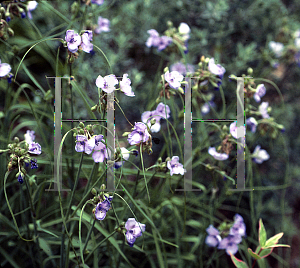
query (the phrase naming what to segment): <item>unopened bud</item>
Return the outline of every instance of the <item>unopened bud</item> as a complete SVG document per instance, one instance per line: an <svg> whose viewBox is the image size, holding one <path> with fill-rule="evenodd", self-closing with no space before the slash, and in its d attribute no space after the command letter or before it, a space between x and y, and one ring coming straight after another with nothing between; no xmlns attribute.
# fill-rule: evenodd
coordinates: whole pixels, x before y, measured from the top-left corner
<svg viewBox="0 0 300 268"><path fill-rule="evenodd" d="M253 69L249 67L247 70L247 71L249 75L253 74Z"/></svg>
<svg viewBox="0 0 300 268"><path fill-rule="evenodd" d="M14 137L14 141L15 143L19 143L19 138L18 137Z"/></svg>
<svg viewBox="0 0 300 268"><path fill-rule="evenodd" d="M96 106L91 107L91 111L94 112L97 110L98 105L94 105Z"/></svg>
<svg viewBox="0 0 300 268"><path fill-rule="evenodd" d="M97 192L95 188L92 188L91 192L93 195L97 195Z"/></svg>
<svg viewBox="0 0 300 268"><path fill-rule="evenodd" d="M9 29L8 27L7 32L9 35L10 36L14 36L14 32L10 27Z"/></svg>
<svg viewBox="0 0 300 268"><path fill-rule="evenodd" d="M84 124L85 123L81 122L79 123L79 127L84 128Z"/></svg>

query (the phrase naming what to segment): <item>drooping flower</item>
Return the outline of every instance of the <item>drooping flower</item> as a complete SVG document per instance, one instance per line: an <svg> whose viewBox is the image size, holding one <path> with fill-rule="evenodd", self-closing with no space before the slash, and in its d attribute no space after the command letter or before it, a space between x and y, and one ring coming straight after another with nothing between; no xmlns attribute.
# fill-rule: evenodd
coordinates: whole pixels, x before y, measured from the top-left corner
<svg viewBox="0 0 300 268"><path fill-rule="evenodd" d="M269 103L267 102L262 102L260 106L258 108L260 113L263 118L270 118L269 114L268 113L268 109Z"/></svg>
<svg viewBox="0 0 300 268"><path fill-rule="evenodd" d="M103 201L98 203L96 207L94 212L95 214L95 218L98 220L103 220L106 216L107 211L110 209L112 200L113 198L112 196L108 197L105 195L104 194L105 200Z"/></svg>
<svg viewBox="0 0 300 268"><path fill-rule="evenodd" d="M277 58L282 56L283 50L284 50L284 46L283 44L278 42L270 41L269 43L269 47L273 53L274 53Z"/></svg>
<svg viewBox="0 0 300 268"><path fill-rule="evenodd" d="M238 236L236 235L242 236L240 237L246 236L246 226L243 219L241 215L237 214L234 217L234 222L231 228L230 229L229 234L231 235Z"/></svg>
<svg viewBox="0 0 300 268"><path fill-rule="evenodd" d="M151 29L146 32L150 35L148 38L146 42L146 46L149 47L153 46L156 47L159 45L160 41L159 33L154 29Z"/></svg>
<svg viewBox="0 0 300 268"><path fill-rule="evenodd" d="M108 19L104 18L103 19L100 15L98 18L98 23L97 21L98 26L95 30L95 33L100 34L102 32L109 32L110 30L109 25L110 27L110 21Z"/></svg>
<svg viewBox="0 0 300 268"><path fill-rule="evenodd" d="M259 149L262 147L259 145L257 145L255 149L254 150L254 151L251 156L253 159L253 161L259 164L260 164L264 161L268 160L270 157L266 150L262 149Z"/></svg>
<svg viewBox="0 0 300 268"><path fill-rule="evenodd" d="M123 74L123 77L121 81L120 82L120 90L126 95L132 97L136 96L135 95L130 85L131 85L131 81L128 77L128 74Z"/></svg>
<svg viewBox="0 0 300 268"><path fill-rule="evenodd" d="M24 135L24 137L27 144L28 142L28 144L34 141L35 139L35 131L27 130L27 131Z"/></svg>
<svg viewBox="0 0 300 268"><path fill-rule="evenodd" d="M24 182L22 174L23 173L19 173L19 175L17 179L20 184L22 184Z"/></svg>
<svg viewBox="0 0 300 268"><path fill-rule="evenodd" d="M183 22L179 24L178 31L181 36L182 36L183 40L184 41L188 40L190 36L189 35L190 31L190 27L185 23Z"/></svg>
<svg viewBox="0 0 300 268"><path fill-rule="evenodd" d="M105 145L105 144L101 143L103 142L99 142L95 145L94 149L94 153L93 151L92 157L95 163L102 162L103 162L105 158L106 160L108 157L107 149Z"/></svg>
<svg viewBox="0 0 300 268"><path fill-rule="evenodd" d="M260 102L261 101L261 97L263 97L264 96L266 92L266 88L265 88L264 84L259 84L256 89L256 91L253 97L254 97L254 98L256 102Z"/></svg>
<svg viewBox="0 0 300 268"><path fill-rule="evenodd" d="M0 62L0 77L4 77L9 74L11 70L11 66L7 63L1 63L1 59Z"/></svg>
<svg viewBox="0 0 300 268"><path fill-rule="evenodd" d="M158 50L160 51L163 50L172 43L172 38L167 36L161 36L159 40L158 46Z"/></svg>
<svg viewBox="0 0 300 268"><path fill-rule="evenodd" d="M29 145L28 152L34 154L41 154L41 145L38 143L34 142L35 138L35 132L33 131L27 130L26 134L24 134L25 142Z"/></svg>
<svg viewBox="0 0 300 268"><path fill-rule="evenodd" d="M174 63L174 64L170 66L170 70L171 72L176 71L183 75L186 75L186 73L194 73L194 66L190 64L187 64L187 68L186 65L181 62L178 62Z"/></svg>
<svg viewBox="0 0 300 268"><path fill-rule="evenodd" d="M35 8L36 10L37 5L38 5L37 1L28 1L27 4L27 14L29 19L33 19L32 18L31 10L32 12Z"/></svg>
<svg viewBox="0 0 300 268"><path fill-rule="evenodd" d="M234 121L234 122L230 124L230 132L232 136L236 139L239 138L238 136L238 132L237 121ZM240 137L242 137L245 136L246 133L245 126L241 126L240 125L239 130L240 128L243 134L244 135Z"/></svg>
<svg viewBox="0 0 300 268"><path fill-rule="evenodd" d="M218 249L225 249L227 254L230 255L230 253L234 255L237 253L238 249L238 245L242 240L241 236L239 235L228 235L228 236L222 239L218 246Z"/></svg>
<svg viewBox="0 0 300 268"><path fill-rule="evenodd" d="M79 46L80 46L82 41L80 36L79 34L74 32L74 30L67 30L66 34L65 39L67 42L68 49L71 53L75 53L77 51Z"/></svg>
<svg viewBox="0 0 300 268"><path fill-rule="evenodd" d="M224 67L219 64L215 64L215 62L214 58L211 58L208 63L208 70L213 74L217 75L222 79L224 74L226 71Z"/></svg>
<svg viewBox="0 0 300 268"><path fill-rule="evenodd" d="M134 219L136 218L128 218L127 222L125 223L125 227L127 231L125 235L127 242L130 247L134 247L133 246L135 242L138 237L142 236L142 232L145 232L145 229L146 225L138 222Z"/></svg>
<svg viewBox="0 0 300 268"><path fill-rule="evenodd" d="M148 133L147 127L144 123L140 122L137 123L136 122L133 130L128 136L128 141L130 145L134 145L139 144L142 142L147 142L150 136L149 131Z"/></svg>
<svg viewBox="0 0 300 268"><path fill-rule="evenodd" d="M37 169L38 167L37 160L36 159L32 159L30 160L31 168L32 169Z"/></svg>
<svg viewBox="0 0 300 268"><path fill-rule="evenodd" d="M89 42L92 41L93 34L92 31L88 30L86 31L84 31L86 32L82 34L82 41L81 46L83 51L87 53L90 53L93 49L93 44Z"/></svg>
<svg viewBox="0 0 300 268"><path fill-rule="evenodd" d="M179 157L177 156L173 156L171 160L172 161L167 161L167 166L170 171L170 175L172 176L174 174L178 174L185 175L183 174L187 171L182 167L184 166L180 163L179 162Z"/></svg>
<svg viewBox="0 0 300 268"><path fill-rule="evenodd" d="M255 133L256 132L256 128L258 124L255 118L253 117L251 117L246 120L246 124L250 126L251 130L251 132Z"/></svg>
<svg viewBox="0 0 300 268"><path fill-rule="evenodd" d="M115 89L115 85L119 84L118 83L118 81L115 75L111 74L104 77L104 78L100 75L97 77L96 82L97 87L102 89L104 92L109 93L113 92Z"/></svg>
<svg viewBox="0 0 300 268"><path fill-rule="evenodd" d="M211 155L217 160L224 161L222 160L227 160L229 156L228 154L223 153L219 153L217 152L215 147L209 147L208 152Z"/></svg>
<svg viewBox="0 0 300 268"><path fill-rule="evenodd" d="M170 87L174 89L178 89L181 85L181 83L180 83L183 79L183 75L176 71L171 72L167 71L164 76L166 81L167 81Z"/></svg>
<svg viewBox="0 0 300 268"><path fill-rule="evenodd" d="M222 240L220 234L219 236L219 231L211 225L206 229L206 231L208 234L207 238L206 236L205 242L208 246L212 247L216 247L219 243Z"/></svg>

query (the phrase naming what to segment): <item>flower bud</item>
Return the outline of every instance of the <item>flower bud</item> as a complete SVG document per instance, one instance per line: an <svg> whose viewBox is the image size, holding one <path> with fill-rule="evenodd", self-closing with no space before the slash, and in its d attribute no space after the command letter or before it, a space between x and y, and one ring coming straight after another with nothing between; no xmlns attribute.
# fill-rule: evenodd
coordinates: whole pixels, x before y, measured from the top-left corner
<svg viewBox="0 0 300 268"><path fill-rule="evenodd" d="M79 130L79 134L84 135L84 131L85 130L81 129Z"/></svg>
<svg viewBox="0 0 300 268"><path fill-rule="evenodd" d="M10 27L9 29L8 27L7 32L9 35L10 36L14 36L14 32Z"/></svg>
<svg viewBox="0 0 300 268"><path fill-rule="evenodd" d="M153 153L153 151L150 147L147 152L149 155Z"/></svg>
<svg viewBox="0 0 300 268"><path fill-rule="evenodd" d="M97 194L97 192L95 188L92 188L91 193L96 196Z"/></svg>
<svg viewBox="0 0 300 268"><path fill-rule="evenodd" d="M160 165L162 162L162 158L160 156L157 161Z"/></svg>
<svg viewBox="0 0 300 268"><path fill-rule="evenodd" d="M96 106L91 107L91 111L94 112L97 110L98 105L94 105Z"/></svg>
<svg viewBox="0 0 300 268"><path fill-rule="evenodd" d="M249 75L253 74L253 69L249 67L247 70L247 71Z"/></svg>
<svg viewBox="0 0 300 268"><path fill-rule="evenodd" d="M150 121L151 126L152 126L156 123L156 119L154 118L153 117Z"/></svg>
<svg viewBox="0 0 300 268"><path fill-rule="evenodd" d="M100 188L101 190L105 190L106 189L106 185L104 184L102 184Z"/></svg>
<svg viewBox="0 0 300 268"><path fill-rule="evenodd" d="M173 27L173 22L171 21L167 21L167 26L169 27Z"/></svg>
<svg viewBox="0 0 300 268"><path fill-rule="evenodd" d="M18 137L14 137L14 141L15 143L19 143L19 138Z"/></svg>
<svg viewBox="0 0 300 268"><path fill-rule="evenodd" d="M203 54L201 57L201 62L205 62L205 56Z"/></svg>
<svg viewBox="0 0 300 268"><path fill-rule="evenodd" d="M208 63L210 59L208 58L206 58L205 61L205 63Z"/></svg>

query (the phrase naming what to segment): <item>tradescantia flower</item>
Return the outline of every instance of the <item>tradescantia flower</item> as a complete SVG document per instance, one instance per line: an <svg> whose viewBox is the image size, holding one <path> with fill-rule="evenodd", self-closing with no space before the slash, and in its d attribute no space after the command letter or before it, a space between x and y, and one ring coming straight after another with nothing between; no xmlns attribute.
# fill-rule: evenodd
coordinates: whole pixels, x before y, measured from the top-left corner
<svg viewBox="0 0 300 268"><path fill-rule="evenodd" d="M223 153L219 153L217 152L215 147L209 147L208 152L211 155L217 160L224 161L222 160L227 160L229 156L228 154Z"/></svg>
<svg viewBox="0 0 300 268"><path fill-rule="evenodd" d="M24 182L22 174L23 173L19 173L19 175L17 179L20 184L22 184Z"/></svg>
<svg viewBox="0 0 300 268"><path fill-rule="evenodd" d="M4 77L9 74L11 70L11 66L7 63L1 63L1 59L0 62L0 77Z"/></svg>
<svg viewBox="0 0 300 268"><path fill-rule="evenodd" d="M120 150L121 150L122 158L124 160L128 160L130 156L130 151L128 151L125 147L121 147ZM119 161L114 163L114 167L117 169L121 167L124 163L125 161ZM115 150L116 152L116 149Z"/></svg>
<svg viewBox="0 0 300 268"><path fill-rule="evenodd" d="M106 197L108 196L104 195L105 199L105 200L98 203L94 211L95 217L98 220L103 220L106 216L106 214L111 207L111 203L113 198L113 196Z"/></svg>
<svg viewBox="0 0 300 268"><path fill-rule="evenodd" d="M104 2L104 0L91 0L91 3L99 5L102 5Z"/></svg>
<svg viewBox="0 0 300 268"><path fill-rule="evenodd" d="M238 138L238 130L237 123L236 121L230 124L230 132L232 136L236 139ZM246 133L245 126L242 126L238 128L242 129L243 133L243 136L241 137L245 136Z"/></svg>
<svg viewBox="0 0 300 268"><path fill-rule="evenodd" d="M250 126L251 130L251 132L255 133L256 129L256 128L258 124L255 118L253 117L251 117L246 120L246 124Z"/></svg>
<svg viewBox="0 0 300 268"><path fill-rule="evenodd" d="M179 24L178 31L181 36L182 36L183 40L183 41L187 41L190 37L189 35L190 31L190 27L185 23L183 22Z"/></svg>
<svg viewBox="0 0 300 268"><path fill-rule="evenodd" d="M264 161L268 160L270 157L266 150L262 149L259 149L262 147L259 145L257 145L254 151L251 156L253 159L253 161L259 164L260 164Z"/></svg>
<svg viewBox="0 0 300 268"><path fill-rule="evenodd" d="M238 236L236 235L242 236L240 237L246 236L246 226L245 224L242 216L238 214L237 213L234 217L234 222L231 228L230 229L229 234L231 235Z"/></svg>
<svg viewBox="0 0 300 268"><path fill-rule="evenodd" d="M97 87L102 89L104 92L109 93L113 92L115 89L115 85L119 84L118 83L118 81L115 75L111 74L112 75L108 75L104 77L103 77L100 75L97 77L96 82Z"/></svg>
<svg viewBox="0 0 300 268"><path fill-rule="evenodd" d="M28 1L27 4L27 15L29 19L33 19L32 18L31 10L32 12L35 8L36 10L37 5L38 5L37 1Z"/></svg>
<svg viewBox="0 0 300 268"><path fill-rule="evenodd" d="M126 95L132 97L136 96L135 95L130 85L131 85L131 81L128 77L128 74L123 74L123 77L121 81L120 82L120 90Z"/></svg>
<svg viewBox="0 0 300 268"><path fill-rule="evenodd" d="M256 102L260 102L261 101L261 97L263 97L266 93L266 89L264 85L265 84L259 84L256 89L256 91L253 97L254 97L254 98Z"/></svg>
<svg viewBox="0 0 300 268"><path fill-rule="evenodd" d="M194 73L194 66L190 64L188 64L186 65L181 62L178 62L174 63L174 64L170 66L170 70L171 72L176 71L183 75L185 75L187 73Z"/></svg>
<svg viewBox="0 0 300 268"><path fill-rule="evenodd" d="M222 240L220 234L219 236L219 231L212 225L210 225L206 230L206 231L208 234L208 235L205 240L205 242L208 246L212 247L216 247L219 243Z"/></svg>
<svg viewBox="0 0 300 268"><path fill-rule="evenodd" d="M34 142L35 138L35 132L33 131L27 130L26 134L24 134L25 140L28 145L29 145L28 152L34 154L41 154L41 145L38 143Z"/></svg>
<svg viewBox="0 0 300 268"><path fill-rule="evenodd" d="M148 141L150 135L145 124L141 122L136 122L133 130L128 136L128 141L130 145L135 145Z"/></svg>
<svg viewBox="0 0 300 268"><path fill-rule="evenodd" d="M260 113L263 118L270 118L269 114L268 113L268 109L269 103L267 102L262 102L260 106L258 108Z"/></svg>
<svg viewBox="0 0 300 268"><path fill-rule="evenodd" d="M227 254L230 255L230 253L234 255L235 255L238 250L238 245L242 240L241 236L239 235L228 235L227 237L223 238L220 242L218 246L218 249L225 249Z"/></svg>
<svg viewBox="0 0 300 268"><path fill-rule="evenodd" d="M214 58L211 58L208 63L208 70L213 74L217 75L222 79L224 74L226 71L224 67L219 64L215 64L215 62Z"/></svg>
<svg viewBox="0 0 300 268"><path fill-rule="evenodd" d="M132 248L136 240L136 238L140 237L145 230L146 225L138 222L134 219L136 218L128 218L127 222L125 224L126 232L125 236L128 244Z"/></svg>
<svg viewBox="0 0 300 268"><path fill-rule="evenodd" d="M160 37L158 32L154 29L151 29L147 31L150 35L146 42L146 46L149 47L153 46L158 48L159 52L160 51L164 49L169 45L172 43L172 38L167 36L162 36Z"/></svg>
<svg viewBox="0 0 300 268"><path fill-rule="evenodd" d="M67 40L67 45L68 49L71 53L75 53L78 49L79 45L80 46L82 41L80 36L79 34L74 32L74 30L67 30L65 38L66 42Z"/></svg>
<svg viewBox="0 0 300 268"><path fill-rule="evenodd" d="M183 79L183 75L176 71L171 72L167 71L164 76L166 81L167 81L170 87L174 89L178 89L181 85L181 83L180 83Z"/></svg>
<svg viewBox="0 0 300 268"><path fill-rule="evenodd" d="M103 162L105 158L106 160L108 157L108 155L107 150L105 144L101 143L103 142L98 142L94 148L94 153L93 151L92 157L95 163L102 162Z"/></svg>
<svg viewBox="0 0 300 268"><path fill-rule="evenodd" d="M179 157L177 156L173 156L171 160L172 161L167 161L167 166L170 171L170 175L172 176L174 174L178 174L185 175L183 174L187 171L182 167L184 166L180 163L179 162Z"/></svg>
<svg viewBox="0 0 300 268"><path fill-rule="evenodd" d="M87 53L90 53L93 49L93 44L89 42L92 41L93 34L92 31L88 30L89 31L85 31L82 35L82 41L81 46L83 51Z"/></svg>
<svg viewBox="0 0 300 268"><path fill-rule="evenodd" d="M269 47L272 52L274 53L277 58L282 56L282 54L284 49L284 45L283 44L278 42L270 41L269 43Z"/></svg>
<svg viewBox="0 0 300 268"><path fill-rule="evenodd" d="M100 34L102 32L108 32L110 31L109 27L110 25L110 21L108 19L104 18L103 19L100 15L98 18L98 23L97 21L98 26L95 30L96 35L97 34Z"/></svg>
<svg viewBox="0 0 300 268"><path fill-rule="evenodd" d="M167 36L161 36L159 40L159 42L158 47L157 47L159 51L163 50L172 43L172 38Z"/></svg>

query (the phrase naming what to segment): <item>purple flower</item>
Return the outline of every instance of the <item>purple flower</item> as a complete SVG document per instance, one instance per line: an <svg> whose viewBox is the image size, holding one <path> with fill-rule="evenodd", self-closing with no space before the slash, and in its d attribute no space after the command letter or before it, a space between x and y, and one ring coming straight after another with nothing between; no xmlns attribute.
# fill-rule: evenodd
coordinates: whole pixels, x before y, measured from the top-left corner
<svg viewBox="0 0 300 268"><path fill-rule="evenodd" d="M282 56L283 51L284 49L284 45L281 43L272 41L270 42L269 43L269 47L273 53L274 53L277 58Z"/></svg>
<svg viewBox="0 0 300 268"><path fill-rule="evenodd" d="M100 34L102 32L108 32L110 31L109 27L110 25L110 21L108 19L104 18L103 19L100 15L98 18L98 27L95 29L95 33Z"/></svg>
<svg viewBox="0 0 300 268"><path fill-rule="evenodd" d="M180 163L179 162L179 157L177 156L173 156L171 161L169 161L167 162L167 166L170 171L170 175L172 176L174 174L178 174L185 175L183 174L187 171L182 167L184 166Z"/></svg>
<svg viewBox="0 0 300 268"><path fill-rule="evenodd" d="M186 69L186 65L181 62L177 62L170 66L170 70L171 72L176 71L183 75L184 75L188 72L190 73L194 73L194 66L190 64L187 64L187 68Z"/></svg>
<svg viewBox="0 0 300 268"><path fill-rule="evenodd" d="M181 85L181 83L180 83L183 79L183 75L176 71L171 72L167 71L164 76L166 81L168 82L170 87L174 89L178 89Z"/></svg>
<svg viewBox="0 0 300 268"><path fill-rule="evenodd" d="M103 142L98 142L94 148L94 153L93 151L92 157L95 163L102 162L103 162L105 158L106 160L108 157L108 155L107 150L105 144L101 143Z"/></svg>
<svg viewBox="0 0 300 268"><path fill-rule="evenodd" d="M295 55L294 57L295 61L298 65L300 68L300 49Z"/></svg>
<svg viewBox="0 0 300 268"><path fill-rule="evenodd" d="M130 85L131 85L131 81L128 77L128 74L123 74L122 82L121 80L120 83L120 90L125 93L124 94L128 96L133 97L135 96Z"/></svg>
<svg viewBox="0 0 300 268"><path fill-rule="evenodd" d="M95 209L95 218L98 220L103 220L106 216L107 211L109 210L111 206L111 202L113 198L112 196L109 197L105 196L105 200L101 202L98 203Z"/></svg>
<svg viewBox="0 0 300 268"><path fill-rule="evenodd" d="M24 182L22 174L23 173L19 173L19 175L17 179L20 184L22 184Z"/></svg>
<svg viewBox="0 0 300 268"><path fill-rule="evenodd" d="M257 145L254 151L251 156L253 159L253 161L259 164L260 164L264 161L268 160L270 157L266 150L262 149L261 148L260 150L261 146Z"/></svg>
<svg viewBox="0 0 300 268"><path fill-rule="evenodd" d="M111 74L104 77L104 78L100 75L97 77L96 82L97 87L102 89L104 92L109 93L113 92L115 89L115 85L119 84L118 83L118 81L115 75Z"/></svg>
<svg viewBox="0 0 300 268"><path fill-rule="evenodd" d="M32 169L37 169L38 167L37 160L36 159L32 159L30 160L31 168Z"/></svg>
<svg viewBox="0 0 300 268"><path fill-rule="evenodd" d="M230 132L231 134L235 139L245 136L246 130L245 131L245 126L241 126L239 127L242 131L243 132L243 136L238 137L238 127L236 126L237 122L236 120L235 122L231 123L230 126Z"/></svg>
<svg viewBox="0 0 300 268"><path fill-rule="evenodd" d="M163 50L172 43L172 38L167 36L162 36L162 38L161 36L159 40L158 49L159 51Z"/></svg>
<svg viewBox="0 0 300 268"><path fill-rule="evenodd" d="M76 138L76 143L75 148L76 152L85 152L86 154L90 154L93 150L95 146L95 140L91 139L89 141L85 135L77 135Z"/></svg>
<svg viewBox="0 0 300 268"><path fill-rule="evenodd" d="M251 131L254 133L256 132L256 128L258 124L255 118L253 117L251 117L246 120L246 124L250 126L251 127Z"/></svg>
<svg viewBox="0 0 300 268"><path fill-rule="evenodd" d="M136 221L135 218L128 218L127 222L125 223L125 227L127 231L125 235L126 237L127 242L130 247L133 247L134 244L136 239L137 238L141 236L142 236L142 232L146 232L145 231L146 224L142 224Z"/></svg>
<svg viewBox="0 0 300 268"><path fill-rule="evenodd" d="M82 34L82 41L81 46L83 51L87 53L90 53L93 49L93 44L89 42L92 41L93 34L92 31L89 30L87 31L86 32Z"/></svg>
<svg viewBox="0 0 300 268"><path fill-rule="evenodd" d="M260 102L261 101L261 97L263 97L264 96L266 92L266 88L265 88L264 84L259 84L256 89L256 91L253 97L254 97L254 98L256 102Z"/></svg>
<svg viewBox="0 0 300 268"><path fill-rule="evenodd" d="M219 232L215 227L214 229L213 225L210 225L206 230L207 234L208 232L208 237L207 235L205 242L208 246L212 247L216 247L219 243L221 241L221 237L220 237Z"/></svg>
<svg viewBox="0 0 300 268"><path fill-rule="evenodd" d="M28 1L27 4L27 14L29 19L32 19L32 16L31 11L35 9L37 7L38 3L35 1Z"/></svg>
<svg viewBox="0 0 300 268"><path fill-rule="evenodd" d="M142 122L147 123L148 126L152 132L159 132L161 127L160 122L161 116L157 115L154 114L155 111L145 111L141 116L141 118ZM151 126L151 119L153 119L153 117L156 121L155 124Z"/></svg>
<svg viewBox="0 0 300 268"><path fill-rule="evenodd" d="M213 107L215 107L215 103L213 101L209 101L207 104L207 102L204 104L203 105L201 108L201 113L204 115L209 113L210 109L210 105Z"/></svg>
<svg viewBox="0 0 300 268"><path fill-rule="evenodd" d="M208 63L208 70L213 74L217 75L222 79L224 74L226 71L224 67L219 64L215 64L215 62L214 58L211 58Z"/></svg>
<svg viewBox="0 0 300 268"><path fill-rule="evenodd" d="M1 63L1 59L0 61L0 77L4 77L9 74L9 73L11 70L11 66L7 63Z"/></svg>
<svg viewBox="0 0 300 268"><path fill-rule="evenodd" d="M24 134L25 141L29 144L35 140L35 131L33 131L27 130L26 134Z"/></svg>
<svg viewBox="0 0 300 268"><path fill-rule="evenodd" d="M242 240L241 236L239 235L228 235L228 237L223 238L219 244L218 249L225 249L227 254L230 255L230 253L234 255L237 253L238 249L238 245Z"/></svg>
<svg viewBox="0 0 300 268"><path fill-rule="evenodd" d="M241 215L237 214L234 217L234 223L232 227L230 229L229 234L235 236L240 235L238 236L242 236L240 237L246 236L246 226L243 219Z"/></svg>
<svg viewBox="0 0 300 268"><path fill-rule="evenodd" d="M169 106L164 104L165 103L160 102L162 103L159 103L155 111L153 111L155 115L161 116L161 117L165 119L170 117L170 110Z"/></svg>
<svg viewBox="0 0 300 268"><path fill-rule="evenodd" d="M215 147L209 147L208 152L211 155L217 160L224 161L222 160L227 160L229 156L230 155L228 155L224 153L222 154L223 153L219 153L217 152Z"/></svg>
<svg viewBox="0 0 300 268"><path fill-rule="evenodd" d="M152 47L151 46L157 47L159 45L160 41L159 33L154 29L151 29L146 32L151 35L150 36L147 40L146 42L146 46L148 47Z"/></svg>
<svg viewBox="0 0 300 268"><path fill-rule="evenodd" d="M104 0L91 0L91 3L99 5L102 5L104 2Z"/></svg>
<svg viewBox="0 0 300 268"><path fill-rule="evenodd" d="M29 144L29 149L28 149L29 151L27 152L34 154L41 154L41 148L40 144L36 143L37 142L33 142Z"/></svg>
<svg viewBox="0 0 300 268"><path fill-rule="evenodd" d="M260 106L258 107L259 109L259 111L263 118L268 118L270 117L267 110L269 105L269 103L267 102L262 102Z"/></svg>
<svg viewBox="0 0 300 268"><path fill-rule="evenodd" d="M66 34L65 39L67 42L68 49L71 53L75 53L78 49L78 48L81 44L81 38L79 34L74 32L74 30L67 30Z"/></svg>
<svg viewBox="0 0 300 268"><path fill-rule="evenodd" d="M129 151L124 147L119 148L121 149L122 158L125 160L128 160L130 156L130 151ZM117 161L119 162L115 162L114 167L117 169L121 167L124 163L126 161ZM115 150L116 152L116 149Z"/></svg>
<svg viewBox="0 0 300 268"><path fill-rule="evenodd" d="M150 135L147 129L147 127L144 123L140 122L137 123L136 122L133 130L128 136L128 141L130 145L140 144L141 142L145 142L149 139Z"/></svg>

